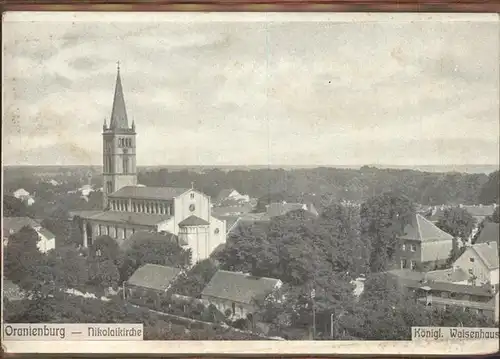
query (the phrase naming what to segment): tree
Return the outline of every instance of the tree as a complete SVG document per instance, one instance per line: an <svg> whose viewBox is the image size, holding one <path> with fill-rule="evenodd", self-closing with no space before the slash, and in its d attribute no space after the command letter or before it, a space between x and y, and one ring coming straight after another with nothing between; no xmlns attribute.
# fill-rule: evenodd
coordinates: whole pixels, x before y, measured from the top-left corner
<svg viewBox="0 0 500 359"><path fill-rule="evenodd" d="M464 252L466 248L466 247L463 243L459 244L459 240L460 241L457 237L453 237L452 242L452 248L444 266L444 268L449 268Z"/></svg>
<svg viewBox="0 0 500 359"><path fill-rule="evenodd" d="M360 213L361 219L361 237L364 243L371 248L370 260L369 262L371 272L378 272L384 271L394 262L394 256L398 243L398 236L402 234L405 226L411 222L414 214L414 205L409 199L403 196L390 193L386 193L372 197L362 205Z"/></svg>
<svg viewBox="0 0 500 359"><path fill-rule="evenodd" d="M454 207L455 208L446 209L441 217L436 224L437 227L450 234L454 237L459 239L463 242L467 241L475 227L475 220L469 212L462 208Z"/></svg>
<svg viewBox="0 0 500 359"><path fill-rule="evenodd" d="M72 288L77 289L82 287L89 281L88 265L86 260L75 248L67 247L59 247L49 254L48 261L54 272L54 276L57 286L61 288Z"/></svg>
<svg viewBox="0 0 500 359"><path fill-rule="evenodd" d="M494 212L490 218L488 218L489 221L495 223L500 223L500 207L498 206L497 206L494 211Z"/></svg>
<svg viewBox="0 0 500 359"><path fill-rule="evenodd" d="M216 272L218 267L209 259L205 259L205 260L198 262L188 273L184 275L175 282L173 286L173 291L178 294L193 297L199 297L201 293Z"/></svg>
<svg viewBox="0 0 500 359"><path fill-rule="evenodd" d="M358 208L350 206L345 206L338 204L334 204L327 207L321 214L317 222L323 249L328 255L328 260L336 272L347 272L354 276L367 272L369 261L370 247L361 241L360 232L360 218Z"/></svg>
<svg viewBox="0 0 500 359"><path fill-rule="evenodd" d="M114 239L107 235L103 235L96 238L89 249L89 257L95 258L98 257L102 261L107 260L111 260L115 265L120 266L123 260L123 255L120 248L118 244Z"/></svg>
<svg viewBox="0 0 500 359"><path fill-rule="evenodd" d="M483 186L480 191L478 199L480 203L485 204L492 204L494 203L499 204L500 194L499 195L500 185L500 171L497 170L489 175L487 182Z"/></svg>
<svg viewBox="0 0 500 359"><path fill-rule="evenodd" d="M374 273L367 277L364 290L358 302L354 303L353 307L342 317L339 324L342 329L346 330L353 335L362 339L369 340L409 340L411 337L411 326L426 326L430 325L430 316L424 305L416 301L409 292L399 286L396 280L384 273Z"/></svg>
<svg viewBox="0 0 500 359"><path fill-rule="evenodd" d="M56 243L57 247L65 245L71 244L70 240L71 236L71 222L68 221L69 214L66 212L61 212L50 218L45 218L41 223L41 227L45 228L54 234L56 238Z"/></svg>
<svg viewBox="0 0 500 359"><path fill-rule="evenodd" d="M168 266L185 268L190 264L192 254L190 250L185 250L174 241L155 237L133 242L129 248L125 251L125 259L121 267L122 278L128 274L132 274L138 268L147 263Z"/></svg>
<svg viewBox="0 0 500 359"><path fill-rule="evenodd" d="M33 217L33 213L21 200L10 195L3 195L3 217Z"/></svg>
<svg viewBox="0 0 500 359"><path fill-rule="evenodd" d="M117 267L113 261L108 259L101 260L97 259L90 260L89 265L89 279L92 284L104 289L111 287L116 289L117 286L120 279L120 275L119 271Z"/></svg>
<svg viewBox="0 0 500 359"><path fill-rule="evenodd" d="M11 235L8 240L8 244L5 248L4 259L4 264L5 276L18 284L31 275L32 272L36 272L36 268L42 263L43 256L37 248L37 242L40 240L37 232L30 227L24 227L18 232Z"/></svg>

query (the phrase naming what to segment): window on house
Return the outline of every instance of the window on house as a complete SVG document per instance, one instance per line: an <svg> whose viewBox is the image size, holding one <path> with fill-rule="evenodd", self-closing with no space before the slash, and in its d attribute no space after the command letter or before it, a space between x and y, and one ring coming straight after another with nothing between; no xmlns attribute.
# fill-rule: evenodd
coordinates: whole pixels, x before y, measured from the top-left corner
<svg viewBox="0 0 500 359"><path fill-rule="evenodd" d="M469 260L472 264L475 260L473 257L470 257Z"/></svg>
<svg viewBox="0 0 500 359"><path fill-rule="evenodd" d="M410 248L411 252L416 252L417 248L416 244L411 244Z"/></svg>
<svg viewBox="0 0 500 359"><path fill-rule="evenodd" d="M218 232L220 232L218 228L217 227L214 231L214 235L215 233L216 235L220 233Z"/></svg>
<svg viewBox="0 0 500 359"><path fill-rule="evenodd" d="M236 305L233 301L232 306L232 314L234 315L236 312Z"/></svg>
<svg viewBox="0 0 500 359"><path fill-rule="evenodd" d="M191 199L194 199L195 194L193 193L191 193L190 196Z"/></svg>
<svg viewBox="0 0 500 359"><path fill-rule="evenodd" d="M406 259L402 259L401 262L401 269L403 269L407 268L407 261Z"/></svg>
<svg viewBox="0 0 500 359"><path fill-rule="evenodd" d="M412 260L410 262L410 266L412 270L416 269L416 261Z"/></svg>
<svg viewBox="0 0 500 359"><path fill-rule="evenodd" d="M406 245L404 244L403 243L401 247L402 251L406 251Z"/></svg>

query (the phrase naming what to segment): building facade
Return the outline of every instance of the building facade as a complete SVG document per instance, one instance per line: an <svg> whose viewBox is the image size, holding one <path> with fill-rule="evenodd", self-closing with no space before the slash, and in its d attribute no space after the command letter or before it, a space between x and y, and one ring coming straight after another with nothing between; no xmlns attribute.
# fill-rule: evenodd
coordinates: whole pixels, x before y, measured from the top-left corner
<svg viewBox="0 0 500 359"><path fill-rule="evenodd" d="M145 187L137 184L136 149L137 148L135 123L129 126L119 68L118 69L111 118L109 126L104 122L103 130L103 211L97 213L81 214L82 224L83 246L88 247L99 236L108 235L120 243L127 240L138 231L161 232L169 232L182 238L193 251L193 264L208 257L215 248L226 241L226 222L212 216L210 197L192 188L162 187Z"/></svg>
<svg viewBox="0 0 500 359"><path fill-rule="evenodd" d="M395 253L396 259L396 268L402 269L423 270L430 270L445 263L449 256L453 245L453 237L449 234L436 227L433 223L418 213L413 217L411 222L404 229L404 233L399 237L398 246Z"/></svg>
<svg viewBox="0 0 500 359"><path fill-rule="evenodd" d="M460 268L474 277L474 285L483 285L487 284L494 285L499 285L499 263L498 246L496 242L489 242L487 243L478 243L467 248L464 252L453 264L453 268Z"/></svg>

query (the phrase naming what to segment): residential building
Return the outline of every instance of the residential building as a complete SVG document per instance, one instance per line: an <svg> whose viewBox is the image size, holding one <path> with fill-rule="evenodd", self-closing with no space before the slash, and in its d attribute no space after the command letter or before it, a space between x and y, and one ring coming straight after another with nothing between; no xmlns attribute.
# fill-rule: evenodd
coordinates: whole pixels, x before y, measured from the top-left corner
<svg viewBox="0 0 500 359"><path fill-rule="evenodd" d="M484 226L479 234L477 241L475 242L476 244L483 243L496 242L498 245L500 234L500 223L486 222L485 221Z"/></svg>
<svg viewBox="0 0 500 359"><path fill-rule="evenodd" d="M212 208L212 212L214 216L236 216L246 214L252 212L253 208L253 206L249 203L241 203L239 204L219 206L215 206Z"/></svg>
<svg viewBox="0 0 500 359"><path fill-rule="evenodd" d="M123 285L124 292L126 298L132 301L151 301L156 305L160 304L161 301L167 298L170 293L168 292L172 285L183 272L181 269L177 268L152 264L145 264L136 270L128 280Z"/></svg>
<svg viewBox="0 0 500 359"><path fill-rule="evenodd" d="M128 240L136 231L169 232L185 240L193 251L193 264L208 257L213 249L226 241L226 223L212 216L210 197L193 188L161 187L146 187L137 184L136 154L137 146L135 121L129 126L119 68L118 70L111 117L109 125L104 120L103 131L103 211L91 214L81 213L83 247L89 246L96 237L102 235L109 235L119 243Z"/></svg>
<svg viewBox="0 0 500 359"><path fill-rule="evenodd" d="M248 195L244 195L240 194L237 190L233 189L225 189L221 190L215 202L216 205L221 205L225 203L249 202L250 201L250 197Z"/></svg>
<svg viewBox="0 0 500 359"><path fill-rule="evenodd" d="M445 263L449 256L453 245L453 236L443 231L430 221L423 216L417 213L412 218L411 222L405 226L403 233L399 238L398 247L395 253L396 267L401 269L426 270L432 269Z"/></svg>
<svg viewBox="0 0 500 359"><path fill-rule="evenodd" d="M13 196L18 199L22 199L28 196L30 196L30 193L24 189L22 188L20 188L13 192Z"/></svg>
<svg viewBox="0 0 500 359"><path fill-rule="evenodd" d="M2 225L3 233L3 241L4 245L8 245L9 241L11 235L19 232L22 228L27 227L32 228L38 235L39 239L36 245L40 252L46 253L52 249L54 249L56 245L55 240L55 235L48 230L42 227L40 223L28 217L4 217Z"/></svg>
<svg viewBox="0 0 500 359"><path fill-rule="evenodd" d="M477 243L469 247L467 247L463 254L453 263L453 268L461 269L473 276L474 278L473 284L480 286L486 284L494 285L499 283L499 261L498 246L497 242L489 242L485 243Z"/></svg>
<svg viewBox="0 0 500 359"><path fill-rule="evenodd" d="M232 319L247 318L258 310L256 299L264 298L272 293L281 287L282 283L279 279L260 277L255 277L249 274L218 270L206 286L202 292L201 297L207 305L213 304L221 313L229 315Z"/></svg>
<svg viewBox="0 0 500 359"><path fill-rule="evenodd" d="M28 206L34 205L35 201L33 197L29 192L22 188L19 189L13 192L13 196L18 199L20 200Z"/></svg>
<svg viewBox="0 0 500 359"><path fill-rule="evenodd" d="M461 284L465 285L469 284L469 274L461 269L453 268L438 270L433 271L425 272L414 271L409 269L399 269L391 270L386 273L394 277L404 281L408 280L413 281L425 282L429 281L434 282L441 282L446 283Z"/></svg>
<svg viewBox="0 0 500 359"><path fill-rule="evenodd" d="M319 216L317 211L312 203L308 204L298 203L276 202L270 204L266 206L266 213L270 218L274 217L281 216L293 211L303 210L315 216Z"/></svg>
<svg viewBox="0 0 500 359"><path fill-rule="evenodd" d="M430 211L427 212L427 216L426 216L428 220L435 224L444 217L445 211L452 207L442 205L441 206L437 206L431 207Z"/></svg>
<svg viewBox="0 0 500 359"><path fill-rule="evenodd" d="M478 224L482 222L485 219L493 214L495 209L497 205L495 204L493 205L475 205L471 206L467 205L461 205L460 207L466 210L475 219Z"/></svg>
<svg viewBox="0 0 500 359"><path fill-rule="evenodd" d="M436 307L444 309L453 307L495 318L499 303L494 301L498 298L498 286L477 286L430 280L425 277L425 273L414 272L407 270L405 271L390 271L386 273L398 282L400 286L414 294L416 300L430 307Z"/></svg>
<svg viewBox="0 0 500 359"><path fill-rule="evenodd" d="M25 298L25 295L19 286L11 281L7 279L3 279L2 288L4 290L2 290L4 298L12 302L15 301L19 301Z"/></svg>

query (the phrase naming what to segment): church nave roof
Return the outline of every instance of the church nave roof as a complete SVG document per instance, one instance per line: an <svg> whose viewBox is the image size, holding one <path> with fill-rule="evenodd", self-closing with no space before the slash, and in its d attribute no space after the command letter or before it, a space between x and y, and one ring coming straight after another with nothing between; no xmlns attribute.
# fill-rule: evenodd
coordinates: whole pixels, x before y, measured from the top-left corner
<svg viewBox="0 0 500 359"><path fill-rule="evenodd" d="M107 222L124 223L153 226L165 221L172 217L168 215L163 215L143 213L127 212L109 211L105 211L95 215L89 218L92 220L97 220Z"/></svg>
<svg viewBox="0 0 500 359"><path fill-rule="evenodd" d="M186 188L168 187L146 187L130 186L126 186L113 193L108 196L111 198L116 197L123 198L148 199L163 200L170 200L181 195L191 189Z"/></svg>

